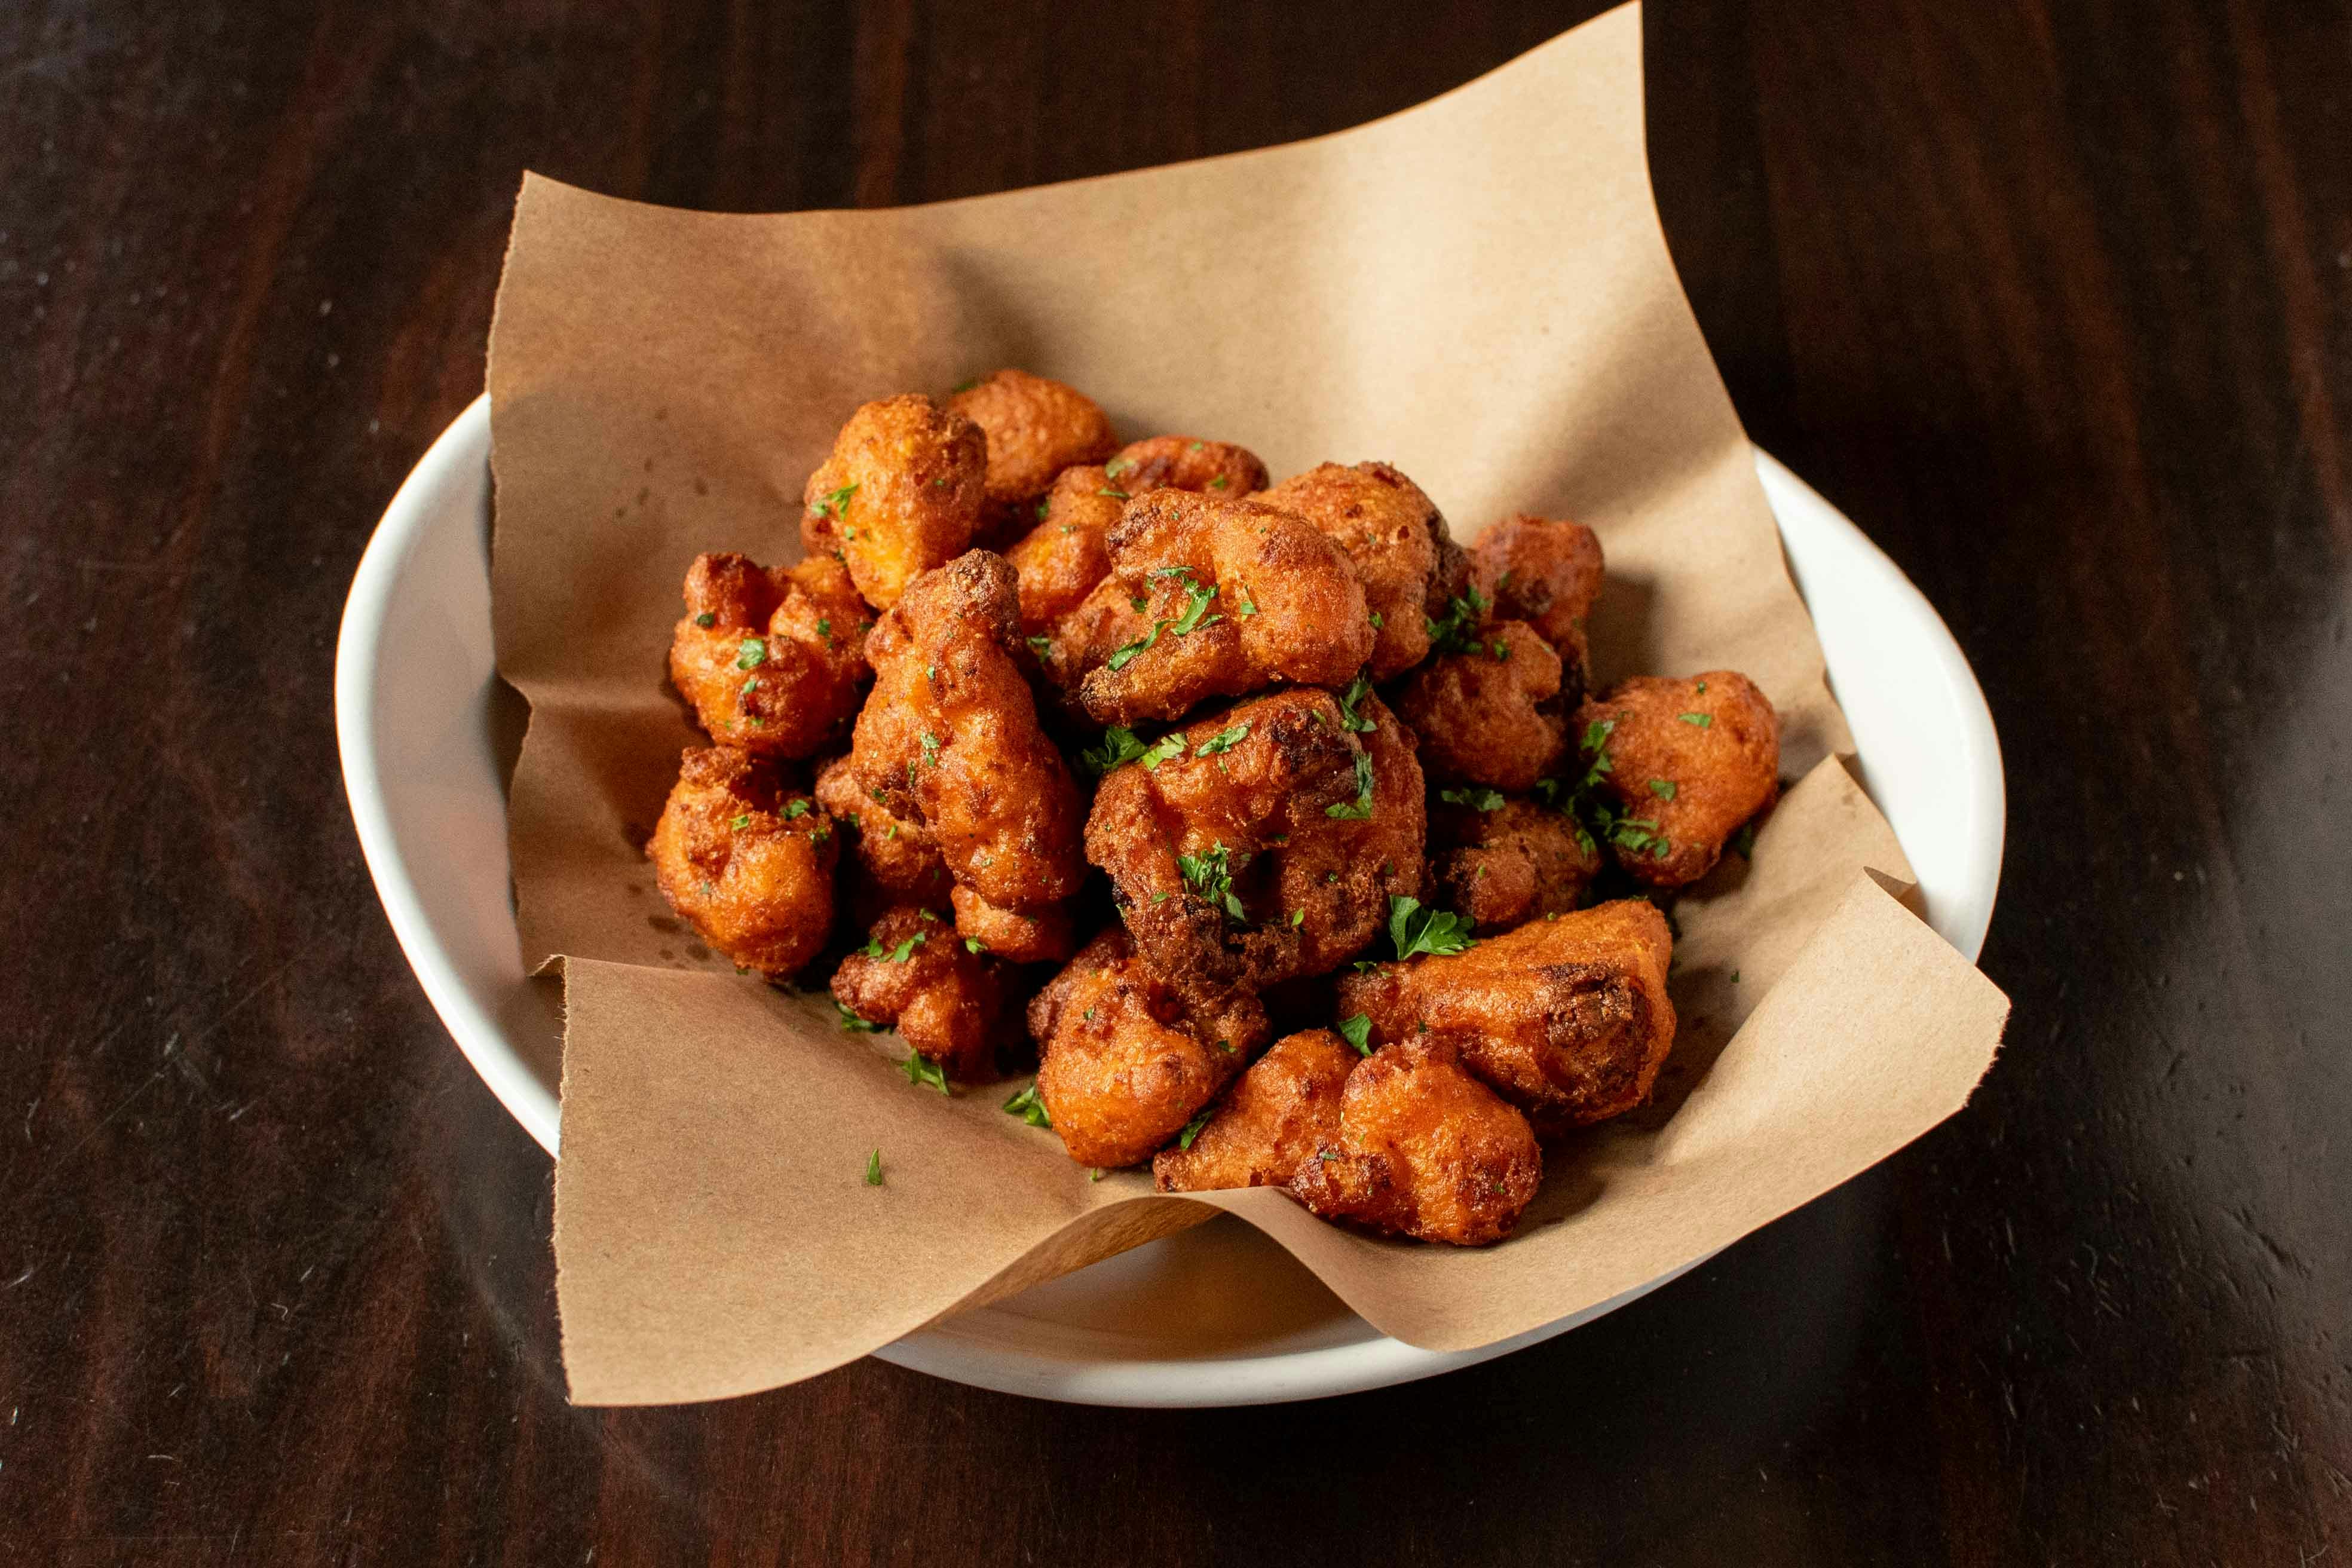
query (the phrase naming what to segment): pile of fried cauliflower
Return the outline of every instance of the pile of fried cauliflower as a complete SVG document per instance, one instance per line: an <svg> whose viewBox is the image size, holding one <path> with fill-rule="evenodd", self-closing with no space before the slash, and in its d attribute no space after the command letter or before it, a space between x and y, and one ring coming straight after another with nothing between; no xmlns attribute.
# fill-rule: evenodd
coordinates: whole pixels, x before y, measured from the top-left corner
<svg viewBox="0 0 2352 1568"><path fill-rule="evenodd" d="M912 1048L907 1077L944 1090L1024 1066L1034 1039L1036 1077L1006 1104L1096 1172L1150 1162L1161 1191L1278 1185L1318 1215L1426 1240L1476 1246L1504 1237L1538 1189L1544 1138L1625 1112L1645 1098L1674 1040L1670 924L1656 900L1703 877L1778 792L1779 719L1754 683L1726 670L1587 689L1586 620L1603 582L1600 542L1576 521L1514 515L1460 549L1432 499L1387 463L1324 464L1277 483L1244 447L1175 435L1121 445L1102 408L1066 384L1003 369L940 399L908 394L858 407L806 486L800 563L769 568L730 552L692 563L669 674L712 744L688 752L648 847L664 895L710 946L747 971L782 981L832 960L830 987L846 1029L895 1029Z"/></svg>

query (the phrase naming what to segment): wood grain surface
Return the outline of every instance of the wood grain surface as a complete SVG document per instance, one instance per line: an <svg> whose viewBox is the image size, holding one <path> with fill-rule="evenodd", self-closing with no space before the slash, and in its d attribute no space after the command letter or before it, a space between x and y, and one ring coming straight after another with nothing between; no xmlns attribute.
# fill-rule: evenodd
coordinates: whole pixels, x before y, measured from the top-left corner
<svg viewBox="0 0 2352 1568"><path fill-rule="evenodd" d="M1913 1147L1635 1306L1542 1347L1438 1381L1304 1406L1181 1415L1063 1407L964 1389L869 1361L779 1394L686 1410L576 1411L561 1395L548 1240L549 1166L454 1051L393 942L353 839L332 746L330 662L343 593L378 511L412 461L473 395L519 172L665 203L736 210L929 200L1234 150L1345 127L1454 86L1580 20L1591 5L1177 0L927 5L35 0L0 11L0 1560L30 1563L2309 1563L2352 1554L2352 9L2338 0L1656 0L1646 20L1657 194L1690 293L1752 432L1859 521L1945 614L1989 692L2010 770L2009 865L1983 964L2017 1002L2005 1054L1969 1110Z"/></svg>

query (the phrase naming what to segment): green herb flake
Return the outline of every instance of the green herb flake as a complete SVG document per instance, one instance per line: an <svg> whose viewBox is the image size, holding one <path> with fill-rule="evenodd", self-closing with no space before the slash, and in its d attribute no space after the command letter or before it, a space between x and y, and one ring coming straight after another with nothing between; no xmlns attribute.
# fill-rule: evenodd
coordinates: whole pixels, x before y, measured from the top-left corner
<svg viewBox="0 0 2352 1568"><path fill-rule="evenodd" d="M1707 684L1704 679L1696 681L1695 689L1696 694L1705 694L1707 689Z"/></svg>
<svg viewBox="0 0 2352 1568"><path fill-rule="evenodd" d="M1199 1134L1213 1117L1217 1108L1213 1104L1204 1107L1189 1121L1178 1137L1177 1145L1180 1150L1189 1150Z"/></svg>
<svg viewBox="0 0 2352 1568"><path fill-rule="evenodd" d="M1229 480L1226 476L1221 475L1209 481L1208 488L1222 489L1228 487Z"/></svg>
<svg viewBox="0 0 2352 1568"><path fill-rule="evenodd" d="M1049 1113L1034 1081L1003 1102L1003 1110L1007 1114L1018 1117L1030 1126L1051 1129L1052 1125Z"/></svg>
<svg viewBox="0 0 2352 1568"><path fill-rule="evenodd" d="M935 769L940 765L940 740L935 733L926 731L919 737L924 763Z"/></svg>
<svg viewBox="0 0 2352 1568"><path fill-rule="evenodd" d="M1250 857L1244 852L1235 857L1219 841L1208 850L1199 855L1178 855L1178 868L1186 884L1203 902L1223 911L1233 923L1246 924L1247 911L1232 890L1232 874L1245 866Z"/></svg>
<svg viewBox="0 0 2352 1568"><path fill-rule="evenodd" d="M1097 1183L1103 1179L1107 1173L1103 1168L1090 1168L1087 1176L1089 1183Z"/></svg>
<svg viewBox="0 0 2352 1568"><path fill-rule="evenodd" d="M1230 751L1248 735L1252 726L1248 721L1226 728L1200 743L1195 750L1195 755L1213 755Z"/></svg>
<svg viewBox="0 0 2352 1568"><path fill-rule="evenodd" d="M1326 807L1327 817L1346 820L1369 820L1373 815L1372 800L1374 783L1373 766L1370 755L1360 752L1355 760L1355 769L1358 792L1355 801L1338 803Z"/></svg>
<svg viewBox="0 0 2352 1568"><path fill-rule="evenodd" d="M1481 640L1477 635L1489 603L1473 583L1465 585L1464 594L1449 599L1446 616L1442 619L1423 616L1432 654L1482 652Z"/></svg>
<svg viewBox="0 0 2352 1568"><path fill-rule="evenodd" d="M1440 798L1443 803L1465 806L1485 814L1499 810L1507 803L1502 792L1480 786L1466 786L1459 788L1447 788L1441 791Z"/></svg>
<svg viewBox="0 0 2352 1568"><path fill-rule="evenodd" d="M829 493L814 509L818 516L829 516L838 521L845 521L847 508L859 488L858 484L850 484Z"/></svg>
<svg viewBox="0 0 2352 1568"><path fill-rule="evenodd" d="M1162 763L1183 759L1187 743L1181 733L1171 732L1141 752L1139 759L1148 772L1155 772Z"/></svg>
<svg viewBox="0 0 2352 1568"><path fill-rule="evenodd" d="M1293 928L1302 927L1306 917L1306 911L1303 907L1293 910L1290 917L1289 923Z"/></svg>
<svg viewBox="0 0 2352 1568"><path fill-rule="evenodd" d="M797 798L786 803L782 815L787 820L793 820L808 813L812 808L811 801Z"/></svg>
<svg viewBox="0 0 2352 1568"><path fill-rule="evenodd" d="M1677 716L1683 721L1703 729L1711 728L1712 721L1711 715L1700 712L1683 712Z"/></svg>
<svg viewBox="0 0 2352 1568"><path fill-rule="evenodd" d="M853 1011L845 1004L836 999L835 1004L841 1027L848 1032L858 1033L870 1033L880 1032L887 1026L864 1018Z"/></svg>
<svg viewBox="0 0 2352 1568"><path fill-rule="evenodd" d="M1368 1057L1373 1053L1370 1042L1370 1022L1369 1016L1360 1013L1339 1021L1336 1026L1336 1030L1360 1055Z"/></svg>
<svg viewBox="0 0 2352 1568"><path fill-rule="evenodd" d="M902 941L893 950L884 950L877 938L871 938L861 951L865 956L886 963L903 963L909 962L914 950L926 942L926 934L919 932Z"/></svg>
<svg viewBox="0 0 2352 1568"><path fill-rule="evenodd" d="M1156 620L1149 635L1144 637L1122 646L1109 656L1106 662L1108 668L1114 671L1121 670L1136 658L1154 646L1161 631L1171 624L1165 620Z"/></svg>
<svg viewBox="0 0 2352 1568"><path fill-rule="evenodd" d="M1117 479L1123 474L1136 467L1136 459L1123 456L1114 458L1105 465L1104 472L1107 479Z"/></svg>
<svg viewBox="0 0 2352 1568"><path fill-rule="evenodd" d="M1143 755L1148 748L1130 728L1114 726L1105 731L1097 745L1081 750L1081 761L1097 776L1106 774L1114 769Z"/></svg>
<svg viewBox="0 0 2352 1568"><path fill-rule="evenodd" d="M1041 660L1048 658L1052 656L1054 646L1052 637L1045 635L1034 635L1025 638L1028 647Z"/></svg>
<svg viewBox="0 0 2352 1568"><path fill-rule="evenodd" d="M1661 779L1653 779L1648 782L1648 787L1653 794L1662 799L1671 801L1676 798L1677 786L1675 781Z"/></svg>
<svg viewBox="0 0 2352 1568"><path fill-rule="evenodd" d="M749 813L737 815L730 819L730 827L738 831L750 827L752 818Z"/></svg>
<svg viewBox="0 0 2352 1568"><path fill-rule="evenodd" d="M1192 440L1185 448L1189 452L1196 452L1203 449L1204 444L1202 440Z"/></svg>
<svg viewBox="0 0 2352 1568"><path fill-rule="evenodd" d="M743 670L753 669L765 663L768 656L766 639L757 637L741 639L735 667Z"/></svg>
<svg viewBox="0 0 2352 1568"><path fill-rule="evenodd" d="M878 1187L884 1184L883 1168L880 1150L877 1147L870 1154L865 1169L865 1184L869 1186Z"/></svg>
<svg viewBox="0 0 2352 1568"><path fill-rule="evenodd" d="M1171 627L1176 636L1182 637L1223 619L1223 616L1203 614L1218 595L1219 589L1213 585L1204 589L1188 581L1186 584L1189 597L1186 608Z"/></svg>
<svg viewBox="0 0 2352 1568"><path fill-rule="evenodd" d="M1094 494L1098 497L1124 500L1129 498L1129 493L1125 490L1114 488L1106 487L1098 489Z"/></svg>
<svg viewBox="0 0 2352 1568"><path fill-rule="evenodd" d="M1238 603L1235 613L1237 620L1250 618L1258 613L1258 608L1253 600L1245 596Z"/></svg>
<svg viewBox="0 0 2352 1568"><path fill-rule="evenodd" d="M986 955L990 951L978 937L965 937L964 942L965 950L970 953L976 955Z"/></svg>
<svg viewBox="0 0 2352 1568"><path fill-rule="evenodd" d="M1369 621L1371 627L1376 631L1384 628L1384 618L1379 611L1369 612Z"/></svg>
<svg viewBox="0 0 2352 1568"><path fill-rule="evenodd" d="M709 628L715 625L715 615L710 612L703 612L697 615L694 618L695 625L703 628Z"/></svg>
<svg viewBox="0 0 2352 1568"><path fill-rule="evenodd" d="M832 645L833 636L830 617L821 617L815 625L819 635L826 640L828 646Z"/></svg>
<svg viewBox="0 0 2352 1568"><path fill-rule="evenodd" d="M909 1085L927 1085L934 1088L943 1096L951 1096L943 1068L918 1052L910 1052L909 1057L900 1066Z"/></svg>
<svg viewBox="0 0 2352 1568"><path fill-rule="evenodd" d="M1391 894L1390 933L1399 962L1419 955L1447 956L1462 952L1476 943L1470 934L1472 922L1450 911L1424 905L1417 899L1403 895Z"/></svg>
<svg viewBox="0 0 2352 1568"><path fill-rule="evenodd" d="M1372 686L1368 674L1360 673L1338 695L1337 700L1340 710L1343 729L1358 732L1373 732L1377 728L1376 721L1360 711L1360 705Z"/></svg>

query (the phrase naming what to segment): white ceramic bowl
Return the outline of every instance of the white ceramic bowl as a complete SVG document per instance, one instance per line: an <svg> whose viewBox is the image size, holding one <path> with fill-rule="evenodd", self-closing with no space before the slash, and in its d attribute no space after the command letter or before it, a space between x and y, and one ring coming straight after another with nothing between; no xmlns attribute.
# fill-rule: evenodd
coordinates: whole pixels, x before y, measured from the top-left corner
<svg viewBox="0 0 2352 1568"><path fill-rule="evenodd" d="M551 1154L558 1147L561 1028L547 989L526 982L513 916L499 741L512 746L519 700L495 679L489 598L489 420L487 396L473 403L425 455L387 509L354 577L337 649L336 698L341 761L362 848L396 936L438 1015L492 1092ZM1503 1343L1460 1354L1421 1351L1378 1333L1258 1231L1223 1217L905 1338L876 1353L897 1363L981 1386L1049 1398L1121 1405L1224 1405L1307 1398L1383 1386L1489 1359L1578 1326L1665 1283L1673 1275ZM1971 960L1980 950L1998 884L2006 807L1998 743L1982 695L1950 634L1920 594L1849 521L1761 451L1757 464L1856 740L1864 782L1912 860L1933 926Z"/></svg>

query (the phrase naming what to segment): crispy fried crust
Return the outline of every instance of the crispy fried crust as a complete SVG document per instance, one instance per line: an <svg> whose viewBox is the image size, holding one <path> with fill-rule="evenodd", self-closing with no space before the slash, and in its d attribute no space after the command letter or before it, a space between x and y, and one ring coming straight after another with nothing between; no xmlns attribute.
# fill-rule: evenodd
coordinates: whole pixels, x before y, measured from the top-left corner
<svg viewBox="0 0 2352 1568"><path fill-rule="evenodd" d="M1439 563L1439 543L1450 541L1446 521L1433 500L1402 472L1383 462L1363 462L1349 468L1328 462L1291 477L1255 499L1305 518L1346 550L1362 576L1368 610L1376 623L1370 670L1374 679L1385 680L1422 662L1431 648L1425 613Z"/></svg>
<svg viewBox="0 0 2352 1568"><path fill-rule="evenodd" d="M947 906L953 881L929 830L918 818L896 816L887 806L873 800L857 783L848 753L826 761L817 773L814 795L845 833L849 853L848 905L852 918L861 926L869 925L888 907L904 904L938 909Z"/></svg>
<svg viewBox="0 0 2352 1568"><path fill-rule="evenodd" d="M1779 719L1770 702L1749 679L1735 672L1719 670L1685 679L1643 677L1626 680L1580 709L1575 718L1580 735L1594 723L1609 726L1604 742L1612 765L1601 783L1627 817L1648 822L1667 847L1662 856L1654 844L1613 842L1612 851L1630 875L1654 888L1677 888L1696 880L1714 868L1729 837L1778 797Z"/></svg>
<svg viewBox="0 0 2352 1568"><path fill-rule="evenodd" d="M1549 519L1521 513L1502 520L1479 538L1472 553L1476 584L1491 603L1496 618L1524 620L1559 654L1564 663L1581 677L1588 667L1587 621L1603 584L1603 554L1597 535L1587 526L1566 519Z"/></svg>
<svg viewBox="0 0 2352 1568"><path fill-rule="evenodd" d="M833 873L838 847L831 818L802 792L787 789L773 763L733 748L689 749L646 849L664 897L709 946L740 966L773 977L790 974L809 962L823 945L833 921Z"/></svg>
<svg viewBox="0 0 2352 1568"><path fill-rule="evenodd" d="M1527 1119L1464 1068L1450 1045L1414 1041L1385 1047L1353 1068L1341 1093L1338 1133L1297 1167L1290 1188L1312 1213L1423 1240L1479 1247L1503 1238L1535 1195L1542 1175L1541 1151Z"/></svg>
<svg viewBox="0 0 2352 1568"><path fill-rule="evenodd" d="M1077 694L1087 712L1099 724L1126 724L1139 719L1174 720L1210 697L1243 695L1283 681L1328 686L1343 685L1369 658L1372 637L1359 574L1345 552L1312 525L1288 513L1251 501L1210 500L1185 491L1162 489L1133 500L1108 535L1114 581L1143 604L1144 635L1085 671Z"/></svg>
<svg viewBox="0 0 2352 1568"><path fill-rule="evenodd" d="M1568 913L1575 909L1603 864L1600 852L1569 816L1528 799L1506 796L1493 811L1479 810L1475 805L1438 803L1431 808L1431 869L1440 902L1488 931L1508 927L1538 915ZM1486 798L1475 786L1454 793L1469 800Z"/></svg>
<svg viewBox="0 0 2352 1568"><path fill-rule="evenodd" d="M1067 384L1010 367L993 372L949 396L946 407L977 423L986 437L984 531L992 537L1012 537L1028 520L1026 509L1067 468L1101 463L1118 447L1110 419L1096 403Z"/></svg>
<svg viewBox="0 0 2352 1568"><path fill-rule="evenodd" d="M1110 573L1108 534L1119 517L1125 502L1105 478L1101 467L1090 466L1064 469L1037 507L1039 521L1004 552L1017 574L1022 628L1024 637L1048 636Z"/></svg>
<svg viewBox="0 0 2352 1568"><path fill-rule="evenodd" d="M1125 932L1115 926L1099 934L1030 1002L1027 1022L1043 1052L1035 1087L1071 1158L1083 1165L1114 1169L1139 1163L1176 1135L1264 1044L1268 1032L1264 1011L1255 997L1237 993L1190 1002L1161 984L1137 960Z"/></svg>
<svg viewBox="0 0 2352 1568"><path fill-rule="evenodd" d="M1277 1041L1244 1074L1189 1148L1165 1147L1153 1159L1155 1184L1161 1193L1287 1185L1302 1162L1339 1136L1340 1091L1360 1057L1328 1028L1294 1033Z"/></svg>
<svg viewBox="0 0 2352 1568"><path fill-rule="evenodd" d="M894 605L913 579L962 553L971 542L983 502L987 442L979 426L964 415L911 393L864 405L844 424L831 454L807 479L801 534L807 555L841 558L863 598L881 609Z"/></svg>
<svg viewBox="0 0 2352 1568"><path fill-rule="evenodd" d="M1526 924L1451 957L1423 957L1341 978L1339 1005L1343 1015L1366 1015L1375 1043L1422 1039L1459 1049L1465 1066L1528 1115L1546 1135L1623 1113L1646 1097L1673 1043L1676 1017L1665 986L1672 942L1664 916L1645 900L1633 899Z"/></svg>
<svg viewBox="0 0 2352 1568"><path fill-rule="evenodd" d="M1074 894L1085 873L1078 844L1084 807L1066 762L1038 723L1031 692L1012 656L1019 637L1014 574L1002 557L973 551L918 580L877 626L866 647L877 673L877 685L856 726L851 762L858 785L898 817L919 819L930 832L956 883L1004 909L1034 911Z"/></svg>
<svg viewBox="0 0 2352 1568"><path fill-rule="evenodd" d="M683 590L687 611L675 628L669 659L671 682L695 709L697 721L713 739L752 753L786 758L806 757L845 736L858 709L868 672L861 649L871 616L837 560L815 557L790 569L762 569L740 553L699 555L689 569Z"/></svg>
<svg viewBox="0 0 2352 1568"><path fill-rule="evenodd" d="M1114 455L1105 466L1111 484L1135 497L1160 489L1180 489L1223 499L1235 499L1265 488L1269 473L1262 461L1246 448L1234 444L1182 436L1159 436L1131 443Z"/></svg>
<svg viewBox="0 0 2352 1568"><path fill-rule="evenodd" d="M1067 904L1049 905L1026 913L992 905L969 888L956 887L950 895L958 936L969 942L979 942L981 951L1014 963L1058 963L1069 958L1077 947L1074 924Z"/></svg>
<svg viewBox="0 0 2352 1568"><path fill-rule="evenodd" d="M978 1081L997 1076L996 1046L1004 1034L1009 998L999 961L969 952L947 921L933 910L903 905L887 911L871 928L868 945L843 960L830 984L838 1004L869 1023L894 1026L914 1049L960 1081Z"/></svg>
<svg viewBox="0 0 2352 1568"><path fill-rule="evenodd" d="M1087 826L1087 854L1111 878L1114 901L1146 963L1174 987L1194 994L1262 989L1291 977L1327 972L1360 952L1380 931L1391 893L1418 891L1426 825L1423 787L1409 734L1368 694L1358 710L1376 726L1361 737L1346 730L1341 707L1328 692L1296 688L1245 702L1183 729L1181 756L1128 763L1103 779ZM1370 816L1353 816L1364 798L1360 759L1370 765Z"/></svg>
<svg viewBox="0 0 2352 1568"><path fill-rule="evenodd" d="M1559 703L1562 669L1559 656L1523 622L1489 622L1480 633L1484 646L1476 652L1442 654L1414 673L1404 684L1398 700L1398 713L1420 738L1423 764L1433 778L1524 793L1560 764L1568 729Z"/></svg>

